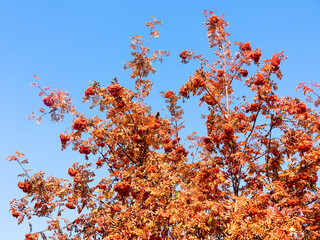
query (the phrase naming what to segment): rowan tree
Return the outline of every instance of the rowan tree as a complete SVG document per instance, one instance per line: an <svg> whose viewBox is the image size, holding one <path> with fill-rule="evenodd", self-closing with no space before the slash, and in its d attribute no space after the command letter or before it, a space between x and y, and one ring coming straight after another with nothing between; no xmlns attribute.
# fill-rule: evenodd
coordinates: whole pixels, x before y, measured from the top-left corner
<svg viewBox="0 0 320 240"><path fill-rule="evenodd" d="M39 122L44 115L51 115L51 121L61 121L66 113L74 116L70 130L60 134L62 150L70 146L87 160L75 162L66 170L70 176L67 180L53 177L46 178L43 171L32 175L24 166L27 162L21 152L8 157L8 160L18 162L24 171L20 176L24 179L17 186L25 193L25 197L11 201L11 213L19 223L37 217L47 219L47 228L40 232L31 232L25 235L28 240L41 238L62 239L148 239L152 240L171 239L320 239L320 213L318 179L317 175L320 161L320 152L318 143L320 130L319 113L297 98L276 96L277 83L282 77L280 65L286 58L283 52L275 53L269 59L263 60L261 49L252 47L250 42L232 42L228 39L227 24L223 15L219 17L205 10L205 25L210 46L216 57L213 62L199 54L186 49L180 53L181 63L186 64L190 61L198 61L199 67L177 93L172 90L161 92L171 117L155 114L145 100L152 88L151 74L156 73L155 62L161 62L169 53L165 51L149 52L149 39L160 36L156 26L162 23L154 19L145 25L151 30L146 45L140 36L131 37L132 60L123 66L131 71L131 79L135 81L135 89L131 90L124 87L114 78L108 86L102 86L97 82L92 83L84 93L83 101L91 104L89 108L98 112L95 117L89 118L76 110L67 92L43 87L38 82L31 84L40 90L44 106L40 111L40 116L29 116ZM181 131L184 127L182 102L188 102L190 97L198 100L200 105L206 106L207 112L203 116L207 132L206 136L197 136L197 126L186 140L181 140ZM95 172L97 168L106 169L105 177L97 179ZM297 87L308 91L306 84L301 84ZM245 91L249 93L245 96L240 95ZM236 85L242 84L241 90Z"/></svg>

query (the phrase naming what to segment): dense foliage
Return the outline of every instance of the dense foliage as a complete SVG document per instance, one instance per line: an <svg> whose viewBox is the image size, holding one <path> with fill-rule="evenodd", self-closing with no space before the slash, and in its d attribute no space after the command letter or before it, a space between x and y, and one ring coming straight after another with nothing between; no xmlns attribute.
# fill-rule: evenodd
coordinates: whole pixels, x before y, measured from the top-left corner
<svg viewBox="0 0 320 240"><path fill-rule="evenodd" d="M228 23L221 17L205 11L206 23L210 49L214 50L216 58L212 63L207 59L188 50L180 53L181 62L198 61L200 66L177 93L171 90L161 93L170 114L169 118L153 113L144 101L152 88L151 73L155 73L154 63L169 55L167 51L155 51L151 54L148 46L151 38L160 36L155 26L162 23L155 19L145 25L152 30L145 46L140 36L131 38L132 58L124 67L131 70L131 77L135 82L135 90L126 89L115 78L106 88L95 82L85 90L83 101L91 104L90 109L100 111L99 116L89 118L75 109L67 92L54 90L39 86L39 77L33 85L39 88L45 107L40 110L41 116L30 115L39 122L44 115L51 115L52 121L61 121L65 114L72 114L74 119L70 130L60 134L62 149L70 147L87 158L82 163L74 162L67 171L70 177L66 180L53 177L46 178L44 171L31 175L24 167L27 162L21 152L7 158L11 161L17 161L25 171L21 176L25 179L17 184L26 197L11 202L11 214L21 223L25 220L37 217L47 220L47 227L44 231L25 234L28 240L49 237L53 239L148 239L152 240L171 239L320 239L320 204L317 172L320 164L319 133L320 129L319 114L297 98L276 96L277 81L282 78L280 64L287 58L282 52L273 54L270 59L262 60L261 50L253 48L249 42L229 42L226 30ZM207 135L202 137L193 132L186 140L181 140L183 112L179 102L188 100L192 95L199 100L201 105L207 106L208 110L204 116ZM95 177L96 168L105 168L105 177L100 180ZM305 84L299 84L305 92L315 92ZM244 91L251 92L242 97Z"/></svg>

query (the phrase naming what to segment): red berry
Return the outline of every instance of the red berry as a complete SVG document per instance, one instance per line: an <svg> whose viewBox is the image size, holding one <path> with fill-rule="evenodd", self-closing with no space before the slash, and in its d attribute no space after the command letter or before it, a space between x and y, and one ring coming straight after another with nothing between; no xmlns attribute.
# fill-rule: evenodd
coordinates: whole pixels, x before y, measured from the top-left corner
<svg viewBox="0 0 320 240"><path fill-rule="evenodd" d="M54 100L53 100L51 95L49 96L47 96L43 97L43 102L46 106L50 107L54 104Z"/></svg>
<svg viewBox="0 0 320 240"><path fill-rule="evenodd" d="M78 172L78 171L73 169L73 168L70 167L68 170L68 174L72 177L76 176Z"/></svg>
<svg viewBox="0 0 320 240"><path fill-rule="evenodd" d="M251 51L252 49L250 45L250 42L245 42L247 43L243 43L240 47L241 50L244 51Z"/></svg>
<svg viewBox="0 0 320 240"><path fill-rule="evenodd" d="M87 124L85 119L81 118L76 118L73 123L72 126L73 129L78 130L83 130L87 128Z"/></svg>
<svg viewBox="0 0 320 240"><path fill-rule="evenodd" d="M85 96L88 97L95 94L95 90L94 87L91 86L87 88L85 92Z"/></svg>

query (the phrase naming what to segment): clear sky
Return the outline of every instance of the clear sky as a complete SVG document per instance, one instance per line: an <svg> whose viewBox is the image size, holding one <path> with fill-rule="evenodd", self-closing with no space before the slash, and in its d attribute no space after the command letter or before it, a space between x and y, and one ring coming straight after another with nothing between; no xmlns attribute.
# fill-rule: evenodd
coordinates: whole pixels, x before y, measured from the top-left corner
<svg viewBox="0 0 320 240"><path fill-rule="evenodd" d="M285 76L279 84L278 96L297 95L294 89L299 82L304 81L308 82L315 81L319 82L320 57L320 0L272 0L264 1L214 0L200 1L186 0L170 1L166 0L154 1L61 0L50 1L36 0L1 0L0 5L0 77L1 85L0 104L2 111L0 122L0 192L0 239L24 239L24 235L28 230L27 223L20 227L8 211L10 200L24 195L17 187L17 174L21 171L18 165L3 160L16 151L24 152L31 162L30 167L36 172L41 170L59 177L67 177L67 167L75 161L84 161L83 156L69 151L60 152L59 132L64 132L71 122L70 118L60 124L50 122L47 117L39 126L26 118L27 114L37 110L42 103L35 89L29 87L34 74L40 77L43 84L68 90L79 110L86 112L87 105L81 104L81 97L90 80L95 80L106 86L111 78L118 77L121 84L128 87L133 86L126 72L122 71L123 62L130 60L129 37L136 35L146 36L148 32L144 25L153 16L164 22L160 30L161 36L151 43L152 50L161 49L171 51L171 56L158 66L158 74L152 77L155 83L151 96L148 100L155 112L164 106L159 94L161 90L175 90L186 81L196 66L180 65L179 53L187 48L211 57L213 52L208 48L205 28L201 25L205 20L202 13L205 9L214 11L218 15L225 13L225 18L230 24L231 41L250 41L254 48L259 47L262 51L262 58L271 57L273 53L283 50L290 58L280 65ZM194 99L183 105L186 109L187 132L201 131L199 115L192 109L199 103ZM44 230L39 227L35 226L35 230Z"/></svg>

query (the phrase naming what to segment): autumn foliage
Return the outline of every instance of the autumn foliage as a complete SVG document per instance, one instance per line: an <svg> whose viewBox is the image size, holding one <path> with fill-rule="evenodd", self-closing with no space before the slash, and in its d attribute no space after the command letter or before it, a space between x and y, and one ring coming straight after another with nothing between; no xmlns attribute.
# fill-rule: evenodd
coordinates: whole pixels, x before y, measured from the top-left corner
<svg viewBox="0 0 320 240"><path fill-rule="evenodd" d="M26 195L21 199L14 199L11 203L11 213L20 223L38 216L47 221L47 228L40 232L31 232L25 235L25 239L90 239L116 240L125 239L146 239L150 240L177 239L320 239L320 204L317 172L320 164L319 136L320 128L319 113L297 98L277 96L277 81L282 78L281 64L286 58L283 52L275 53L268 59L263 60L261 50L252 46L250 42L232 42L228 40L227 23L224 18L205 11L206 20L204 25L207 30L209 45L217 58L211 63L208 59L189 50L183 50L179 55L182 64L192 61L199 62L199 67L181 87L178 93L167 89L162 93L169 115L154 113L145 100L152 88L151 74L156 73L155 62L161 62L170 53L160 50L150 53L149 46L150 39L160 35L156 28L161 22L155 19L145 24L151 30L149 39L145 45L140 36L131 38L132 60L127 62L123 68L131 70L131 79L135 81L135 90L130 90L121 85L117 79L113 79L109 85L104 87L95 82L85 90L83 101L90 104L90 109L96 110L103 118L97 116L89 118L75 109L67 92L41 87L38 80L33 85L40 89L44 107L40 109L40 116L30 115L39 123L44 115L51 115L52 121L62 121L65 114L72 114L74 119L69 130L60 134L62 150L68 147L79 152L79 160L74 162L65 172L70 176L66 179L46 177L44 172L32 174L23 167L24 172L18 186ZM207 132L206 136L197 136L197 125L188 138L182 140L183 118L183 102L188 102L191 96L208 109L203 116ZM7 160L19 162L22 167L27 163L23 154L17 152ZM303 88L304 93L316 93L303 82L297 88ZM98 179L94 173L99 170L105 169L105 177ZM319 99L314 103L319 106Z"/></svg>

